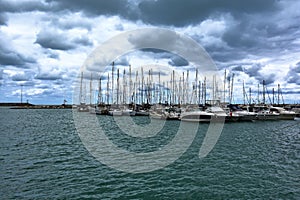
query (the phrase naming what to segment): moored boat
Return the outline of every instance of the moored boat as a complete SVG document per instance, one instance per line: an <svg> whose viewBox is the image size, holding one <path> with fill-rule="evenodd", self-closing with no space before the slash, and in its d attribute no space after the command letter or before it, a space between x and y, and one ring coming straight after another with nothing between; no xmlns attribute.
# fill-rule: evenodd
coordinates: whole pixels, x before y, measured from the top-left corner
<svg viewBox="0 0 300 200"><path fill-rule="evenodd" d="M109 110L108 113L109 115L114 116L122 116L123 113L122 110L116 109L112 110Z"/></svg>
<svg viewBox="0 0 300 200"><path fill-rule="evenodd" d="M256 117L257 120L278 120L280 115L279 113L272 111L271 111L269 107L265 106L255 106L254 109L255 113L257 114Z"/></svg>
<svg viewBox="0 0 300 200"><path fill-rule="evenodd" d="M258 115L254 112L250 112L247 106L247 110L244 110L238 106L229 104L231 105L228 105L229 111L227 114L226 121L252 121L256 120L257 116Z"/></svg>
<svg viewBox="0 0 300 200"><path fill-rule="evenodd" d="M271 106L270 111L277 113L279 113L279 115L278 119L281 120L293 120L296 116L296 112L292 111L288 111L281 107L272 107Z"/></svg>
<svg viewBox="0 0 300 200"><path fill-rule="evenodd" d="M180 115L180 119L183 121L192 122L203 122L220 121L224 121L226 116L227 116L223 109L222 109L219 107L210 107L205 110L206 111L198 110L189 110L184 112Z"/></svg>

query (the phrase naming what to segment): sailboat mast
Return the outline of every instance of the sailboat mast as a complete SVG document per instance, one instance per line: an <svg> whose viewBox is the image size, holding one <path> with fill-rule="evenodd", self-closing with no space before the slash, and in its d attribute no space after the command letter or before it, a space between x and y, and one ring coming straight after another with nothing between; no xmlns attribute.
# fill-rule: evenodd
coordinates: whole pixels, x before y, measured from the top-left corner
<svg viewBox="0 0 300 200"><path fill-rule="evenodd" d="M122 91L123 97L122 96L123 102L122 100L123 104L126 104L127 102L126 95L127 97L126 92L126 88L127 84L126 77L126 72L124 68L123 73L123 93Z"/></svg>
<svg viewBox="0 0 300 200"><path fill-rule="evenodd" d="M189 95L190 97L189 92L189 70L187 70L186 81L186 95L185 93L186 99L186 103L188 100Z"/></svg>
<svg viewBox="0 0 300 200"><path fill-rule="evenodd" d="M182 97L182 101L184 105L185 103L185 78L184 73L183 71L182 79L183 83L182 81L182 91L181 93Z"/></svg>
<svg viewBox="0 0 300 200"><path fill-rule="evenodd" d="M260 104L260 88L258 83L257 97L258 104Z"/></svg>
<svg viewBox="0 0 300 200"><path fill-rule="evenodd" d="M141 93L142 91L141 96L141 104L145 103L144 102L144 77L143 66L141 69L142 80L142 84L141 82L142 86L141 85L142 88L142 90Z"/></svg>
<svg viewBox="0 0 300 200"><path fill-rule="evenodd" d="M279 94L280 90L280 84L278 84L277 95L277 100L278 98L277 102L279 106L280 100Z"/></svg>
<svg viewBox="0 0 300 200"><path fill-rule="evenodd" d="M80 105L82 103L83 95L82 96L83 88L82 90L83 78L83 72L81 72L80 87L79 103ZM21 104L22 102L22 86L21 88Z"/></svg>
<svg viewBox="0 0 300 200"><path fill-rule="evenodd" d="M203 84L204 88L203 86L204 94L204 100L203 104L206 105L206 76L204 79L204 86Z"/></svg>
<svg viewBox="0 0 300 200"><path fill-rule="evenodd" d="M110 83L109 85L110 81L110 77L108 73L107 86L107 90L106 88L107 92L106 91L107 95L107 104L111 103L110 102L110 98L109 100L110 96L110 90L109 92L110 88Z"/></svg>
<svg viewBox="0 0 300 200"><path fill-rule="evenodd" d="M149 68L148 72L147 87L147 103L150 104L151 104L151 97L150 93L151 79L151 71Z"/></svg>
<svg viewBox="0 0 300 200"><path fill-rule="evenodd" d="M175 77L175 72L173 69L172 74L172 100L171 104L175 104L175 79L174 81Z"/></svg>
<svg viewBox="0 0 300 200"><path fill-rule="evenodd" d="M223 100L225 104L226 98L226 70L225 68L224 77L224 82L223 91L224 93Z"/></svg>
<svg viewBox="0 0 300 200"><path fill-rule="evenodd" d="M198 86L198 91L199 89L198 94L198 106L200 104L201 92L200 94L201 90L201 81L199 81Z"/></svg>
<svg viewBox="0 0 300 200"><path fill-rule="evenodd" d="M263 104L265 104L265 81L264 79L262 83L263 85Z"/></svg>
<svg viewBox="0 0 300 200"><path fill-rule="evenodd" d="M161 95L161 80L160 71L158 75L159 77L159 87L158 85L159 89L159 104L161 104L162 95L161 97L162 93Z"/></svg>
<svg viewBox="0 0 300 200"><path fill-rule="evenodd" d="M213 100L214 102L215 98L215 79L213 78L215 78L213 74L212 81L212 93L210 97L212 101Z"/></svg>
<svg viewBox="0 0 300 200"><path fill-rule="evenodd" d="M232 103L233 97L233 89L234 75L235 75L233 72L232 77L231 84L230 97L230 103Z"/></svg>
<svg viewBox="0 0 300 200"><path fill-rule="evenodd" d="M92 97L93 99L92 90L92 74L91 72L90 83L90 105L92 105Z"/></svg>
<svg viewBox="0 0 300 200"><path fill-rule="evenodd" d="M252 102L252 99L251 88L249 88L249 104L253 103Z"/></svg>
<svg viewBox="0 0 300 200"><path fill-rule="evenodd" d="M275 96L275 90L276 89L272 88L272 105L274 105L275 101L274 103L275 98L274 100Z"/></svg>
<svg viewBox="0 0 300 200"><path fill-rule="evenodd" d="M195 104L196 104L200 103L197 101L198 93L198 69L196 69L195 85L195 97L196 99Z"/></svg>
<svg viewBox="0 0 300 200"><path fill-rule="evenodd" d="M231 77L229 75L228 82L228 101L230 105L231 103L231 97L230 99L231 91L231 83L230 85L231 81Z"/></svg>
<svg viewBox="0 0 300 200"><path fill-rule="evenodd" d="M114 102L114 62L112 62L112 69L111 73L112 83L112 96L111 94L112 98L112 105Z"/></svg>
<svg viewBox="0 0 300 200"><path fill-rule="evenodd" d="M101 81L101 75L99 79L98 93L98 104L102 103L102 94Z"/></svg>
<svg viewBox="0 0 300 200"><path fill-rule="evenodd" d="M129 65L129 95L130 99L129 97L129 103L132 103L132 76L131 65Z"/></svg>
<svg viewBox="0 0 300 200"><path fill-rule="evenodd" d="M246 102L245 97L245 92L246 94L245 88L245 84L243 80L243 102L245 106L246 103L245 100Z"/></svg>
<svg viewBox="0 0 300 200"><path fill-rule="evenodd" d="M119 69L117 69L117 105L119 105L119 85L120 87L119 82Z"/></svg>
<svg viewBox="0 0 300 200"><path fill-rule="evenodd" d="M137 104L137 99L138 101L137 97L137 93L139 88L139 85L137 85L138 83L138 71L136 71L135 84L134 92L135 94L135 98L134 103Z"/></svg>

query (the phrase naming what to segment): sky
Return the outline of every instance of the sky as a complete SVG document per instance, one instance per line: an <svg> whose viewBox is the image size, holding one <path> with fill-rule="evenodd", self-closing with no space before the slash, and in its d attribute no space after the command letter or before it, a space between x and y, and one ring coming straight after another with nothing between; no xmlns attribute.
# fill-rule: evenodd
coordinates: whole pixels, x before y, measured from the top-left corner
<svg viewBox="0 0 300 200"><path fill-rule="evenodd" d="M120 34L141 28L163 28L191 38L204 48L213 60L222 77L226 68L228 80L234 73L234 98L236 103L241 102L242 87L243 81L247 90L251 88L254 96L258 84L265 80L266 87L269 92L280 84L285 103L300 102L300 1L294 0L281 1L277 0L254 0L250 1L230 0L226 1L220 0L124 0L100 0L96 1L88 0L47 0L43 1L29 0L0 0L0 102L20 102L21 84L23 88L23 100L35 104L62 104L64 99L71 103L76 80L84 63L90 54L100 45ZM191 68L192 64L180 57L171 53L153 49L142 49L119 57L116 61L116 67L122 69L130 64L134 67L154 63L167 66L180 72ZM161 42L166 42L166 38L161 38ZM90 70L96 74L100 72ZM87 73L86 78L91 76Z"/></svg>

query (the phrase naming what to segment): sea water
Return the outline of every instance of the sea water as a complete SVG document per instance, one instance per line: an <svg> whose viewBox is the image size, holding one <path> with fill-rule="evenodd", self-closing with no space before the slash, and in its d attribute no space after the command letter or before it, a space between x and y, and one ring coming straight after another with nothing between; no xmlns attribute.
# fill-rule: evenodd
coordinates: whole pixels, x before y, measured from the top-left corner
<svg viewBox="0 0 300 200"><path fill-rule="evenodd" d="M71 109L59 110L50 109L20 110L15 110L7 108L0 108L0 199L81 199L85 198L110 199L256 199L300 199L300 126L299 121L265 121L234 123L226 123L216 144L210 153L205 157L200 159L198 155L200 147L210 124L200 124L196 136L187 150L174 162L158 170L142 173L129 173L112 168L96 159L85 146L78 134ZM165 122L159 134L146 138L133 137L122 132L118 127L113 116L95 116L107 136L116 146L134 152L150 152L163 148L175 137L180 121L171 121ZM132 117L133 122L144 127L152 121L147 117ZM79 113L83 116L92 114L86 113Z"/></svg>

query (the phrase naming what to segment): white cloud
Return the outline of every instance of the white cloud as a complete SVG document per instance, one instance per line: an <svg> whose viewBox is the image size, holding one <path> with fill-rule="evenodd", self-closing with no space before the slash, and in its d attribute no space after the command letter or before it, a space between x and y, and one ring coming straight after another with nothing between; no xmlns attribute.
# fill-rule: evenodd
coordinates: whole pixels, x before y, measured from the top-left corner
<svg viewBox="0 0 300 200"><path fill-rule="evenodd" d="M152 19L149 15L153 12L147 11L148 16L138 17L137 13L141 14L138 2L134 2L135 6L119 15L114 11L109 13L109 6L105 9L105 14L94 13L97 9L90 7L81 8L74 5L73 10L66 7L67 4L27 1L23 3L14 0L9 7L9 11L5 12L5 25L1 26L0 31L1 42L0 59L2 71L0 69L1 88L6 96L1 101L7 97L15 98L17 84L12 79L21 81L31 81L32 88L28 89L28 95L37 98L44 95L59 96L59 104L63 89L71 91L73 78L79 73L80 69L87 57L98 45L121 33L139 28L152 27L151 23ZM287 82L286 77L290 67L295 65L299 60L300 55L299 42L300 33L299 28L299 14L298 9L300 2L295 1L292 3L279 1L279 10L264 12L250 12L244 13L239 10L232 11L230 6L224 11L213 12L214 8L212 4L209 5L209 13L202 19L205 9L194 18L191 23L186 23L187 19L181 19L182 26L167 24L160 26L194 38L200 45L204 46L215 60L219 68L242 65L246 67L260 64L259 72L261 77L274 78L274 84L281 83L288 91L299 86ZM170 59L137 51L129 56L127 60L133 67L137 67L150 64L169 66ZM236 81L246 79L247 84L258 83L257 77L249 77L245 72L239 72ZM296 98L291 93L288 98ZM162 21L156 16L153 20ZM42 46L36 43L38 36L39 42ZM168 12L163 14L168 17ZM63 9L58 7L64 5ZM164 42L169 41L167 37ZM142 20L147 21L146 25ZM170 14L174 14L170 9ZM183 15L193 17L193 15ZM116 46L121 45L116 42ZM5 83L6 88L2 87ZM48 88L44 88L46 84Z"/></svg>

